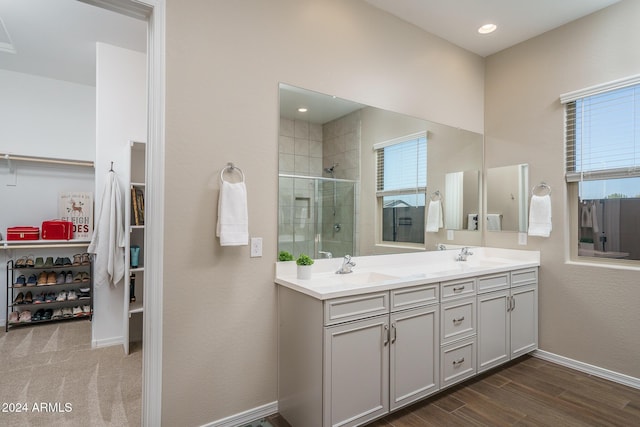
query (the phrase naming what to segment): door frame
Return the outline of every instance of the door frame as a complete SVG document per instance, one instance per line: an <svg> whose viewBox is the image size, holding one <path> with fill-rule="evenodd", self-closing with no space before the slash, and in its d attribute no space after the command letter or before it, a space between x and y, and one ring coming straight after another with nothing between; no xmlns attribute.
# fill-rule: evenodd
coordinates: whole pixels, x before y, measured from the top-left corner
<svg viewBox="0 0 640 427"><path fill-rule="evenodd" d="M145 303L143 321L142 421L143 426L161 426L162 406L163 285L164 170L165 156L165 64L166 0L78 0L83 2L129 16L148 21L147 61L148 95L146 186L145 202L146 206L145 229L145 281L154 285L145 288Z"/></svg>

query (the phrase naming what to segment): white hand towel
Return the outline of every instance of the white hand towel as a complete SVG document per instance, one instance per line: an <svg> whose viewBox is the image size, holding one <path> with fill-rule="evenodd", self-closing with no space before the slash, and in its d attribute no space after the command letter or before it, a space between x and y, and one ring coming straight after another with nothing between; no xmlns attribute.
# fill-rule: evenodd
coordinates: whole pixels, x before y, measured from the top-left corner
<svg viewBox="0 0 640 427"><path fill-rule="evenodd" d="M468 225L467 229L470 230L478 230L478 214L468 214Z"/></svg>
<svg viewBox="0 0 640 427"><path fill-rule="evenodd" d="M440 200L432 200L429 204L425 232L438 232L439 228L443 228L443 218L442 205Z"/></svg>
<svg viewBox="0 0 640 427"><path fill-rule="evenodd" d="M500 214L487 214L487 230L490 231L501 231L501 221L502 215Z"/></svg>
<svg viewBox="0 0 640 427"><path fill-rule="evenodd" d="M597 214L597 210L599 203L600 202L593 202L592 206L591 207L591 215L592 231L595 233L599 233L598 219Z"/></svg>
<svg viewBox="0 0 640 427"><path fill-rule="evenodd" d="M222 180L218 206L218 219L216 232L216 236L219 237L221 246L237 246L248 245L249 234L248 233L248 220L247 197L245 182L233 183Z"/></svg>
<svg viewBox="0 0 640 427"><path fill-rule="evenodd" d="M531 199L529 221L528 235L532 236L549 237L550 233L552 229L551 200L549 195L541 196L533 195Z"/></svg>
<svg viewBox="0 0 640 427"><path fill-rule="evenodd" d="M96 226L87 252L96 254L94 269L94 282L98 288L105 283L110 283L115 286L124 278L125 245L124 224L121 202L122 197L117 177L114 171L110 171L106 181L99 210L99 214L96 218Z"/></svg>

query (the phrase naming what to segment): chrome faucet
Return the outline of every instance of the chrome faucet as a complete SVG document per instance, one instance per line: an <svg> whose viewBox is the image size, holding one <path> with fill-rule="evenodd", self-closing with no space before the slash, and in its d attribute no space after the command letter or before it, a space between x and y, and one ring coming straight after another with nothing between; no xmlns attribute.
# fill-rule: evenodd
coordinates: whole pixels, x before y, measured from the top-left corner
<svg viewBox="0 0 640 427"><path fill-rule="evenodd" d="M467 259L469 255L473 255L473 252L470 251L468 247L463 247L458 255L456 259L456 261L467 261Z"/></svg>
<svg viewBox="0 0 640 427"><path fill-rule="evenodd" d="M330 259L332 259L332 253L328 251L321 251L321 249L318 253L325 256L325 258Z"/></svg>
<svg viewBox="0 0 640 427"><path fill-rule="evenodd" d="M356 264L352 259L350 255L345 255L343 259L343 261L342 265L336 272L336 274L347 274L352 272L352 266L353 268Z"/></svg>

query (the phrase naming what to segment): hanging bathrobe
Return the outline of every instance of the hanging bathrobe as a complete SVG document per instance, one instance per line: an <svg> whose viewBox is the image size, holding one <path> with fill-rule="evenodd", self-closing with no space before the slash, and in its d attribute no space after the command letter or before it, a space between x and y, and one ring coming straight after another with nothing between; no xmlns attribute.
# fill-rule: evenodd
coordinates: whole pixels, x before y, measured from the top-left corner
<svg viewBox="0 0 640 427"><path fill-rule="evenodd" d="M115 286L124 278L125 240L123 216L121 203L122 197L115 171L110 171L106 181L101 201L100 211L88 252L96 254L94 268L95 283L98 287L104 283L110 283Z"/></svg>

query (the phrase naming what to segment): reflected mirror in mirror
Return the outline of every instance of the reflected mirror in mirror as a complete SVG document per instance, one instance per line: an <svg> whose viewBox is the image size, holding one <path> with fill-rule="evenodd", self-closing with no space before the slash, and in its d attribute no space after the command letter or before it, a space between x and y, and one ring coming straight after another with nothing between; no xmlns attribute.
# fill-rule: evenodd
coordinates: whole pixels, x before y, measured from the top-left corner
<svg viewBox="0 0 640 427"><path fill-rule="evenodd" d="M485 218L486 231L505 231L526 232L528 221L528 203L529 199L528 168L527 163L487 169L487 210Z"/></svg>
<svg viewBox="0 0 640 427"><path fill-rule="evenodd" d="M314 258L339 257L346 255L370 255L414 251L418 249L436 250L436 244L446 240L445 228L436 233L424 233L423 243L390 242L385 240L382 223L384 204L376 180L376 154L373 147L387 141L427 132L427 181L420 197L416 197L414 189L412 201L421 201L423 212L426 195L438 189L442 194L445 189L445 173L452 170L477 171L482 169L483 135L439 124L281 83L280 90L278 251L288 251L296 257L302 252ZM407 221L408 215L398 215L398 229L414 225L424 227L424 219ZM473 238L447 243L472 245L480 245L481 233L469 233ZM416 234L403 229L395 235L402 236ZM470 213L480 211L478 199L475 208L467 208ZM477 198L477 185L474 194Z"/></svg>
<svg viewBox="0 0 640 427"><path fill-rule="evenodd" d="M469 170L471 171L450 172L445 175L445 180L446 210L444 214L445 218L445 228L449 230L460 230L479 231L479 207L480 193L479 170Z"/></svg>

